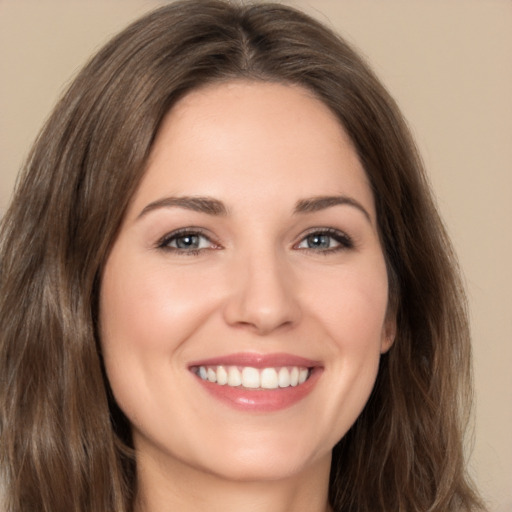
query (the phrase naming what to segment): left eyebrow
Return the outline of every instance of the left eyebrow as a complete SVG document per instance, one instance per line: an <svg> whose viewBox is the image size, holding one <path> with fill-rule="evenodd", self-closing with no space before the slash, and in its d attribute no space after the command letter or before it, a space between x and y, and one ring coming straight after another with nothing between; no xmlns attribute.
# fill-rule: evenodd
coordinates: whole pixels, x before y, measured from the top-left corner
<svg viewBox="0 0 512 512"><path fill-rule="evenodd" d="M371 224L373 222L369 213L362 205L362 204L353 198L341 195L342 196L319 196L303 199L298 201L295 206L294 211L295 214L313 213L319 211L335 206L342 205L347 205L355 208L361 212Z"/></svg>

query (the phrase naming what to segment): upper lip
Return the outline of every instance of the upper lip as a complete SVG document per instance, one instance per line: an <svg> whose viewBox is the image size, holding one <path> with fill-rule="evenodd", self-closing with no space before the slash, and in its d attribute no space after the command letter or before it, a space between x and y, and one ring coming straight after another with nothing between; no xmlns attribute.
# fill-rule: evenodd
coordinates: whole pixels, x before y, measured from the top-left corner
<svg viewBox="0 0 512 512"><path fill-rule="evenodd" d="M236 353L195 361L189 364L189 367L210 366L234 366L251 367L260 369L270 367L279 367L292 366L312 368L313 367L321 366L320 362L314 360L291 354L285 353L273 353L269 354L249 353Z"/></svg>

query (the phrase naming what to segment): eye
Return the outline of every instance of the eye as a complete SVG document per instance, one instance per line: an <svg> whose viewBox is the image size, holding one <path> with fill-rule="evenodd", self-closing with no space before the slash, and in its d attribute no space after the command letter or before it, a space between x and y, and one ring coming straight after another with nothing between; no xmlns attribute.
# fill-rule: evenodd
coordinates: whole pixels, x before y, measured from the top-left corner
<svg viewBox="0 0 512 512"><path fill-rule="evenodd" d="M157 247L166 250L174 251L186 254L196 254L201 250L218 248L218 246L207 236L198 230L182 229L166 235L158 242Z"/></svg>
<svg viewBox="0 0 512 512"><path fill-rule="evenodd" d="M338 230L330 228L325 229L319 229L312 231L305 236L296 246L297 249L303 249L321 252L332 252L340 250L349 249L353 247L353 243L350 237L344 233Z"/></svg>

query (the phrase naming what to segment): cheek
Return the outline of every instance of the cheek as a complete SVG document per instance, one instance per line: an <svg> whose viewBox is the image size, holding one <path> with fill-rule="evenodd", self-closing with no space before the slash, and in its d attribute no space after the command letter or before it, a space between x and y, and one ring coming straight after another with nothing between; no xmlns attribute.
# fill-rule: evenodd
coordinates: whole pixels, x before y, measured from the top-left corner
<svg viewBox="0 0 512 512"><path fill-rule="evenodd" d="M385 323L388 299L388 285L386 269L383 261L376 259L372 265L366 265L363 269L351 268L324 279L322 285L317 287L323 293L315 293L310 305L316 316L329 333L329 338L333 341L335 350L348 350L365 354L369 351L380 353L381 343L385 335Z"/></svg>
<svg viewBox="0 0 512 512"><path fill-rule="evenodd" d="M192 334L200 319L207 314L213 298L205 293L205 279L200 273L182 272L166 272L160 268L135 261L127 265L119 264L112 258L103 277L100 297L101 337L107 350L109 346L122 345L124 349L129 347L146 351L163 350L174 350L181 342Z"/></svg>
<svg viewBox="0 0 512 512"><path fill-rule="evenodd" d="M188 339L192 337L196 329L206 321L215 299L212 294L216 287L204 287L205 276L200 273L166 271L161 264L157 267L147 261L139 261L137 257L121 258L113 251L106 267L102 280L100 295L100 336L106 372L116 400L132 423L137 423L138 419L154 416L154 410L162 408L156 401L159 395L154 391L165 385L175 387L180 381L176 378L177 372L182 371L183 361L182 353ZM160 376L166 382L155 382Z"/></svg>
<svg viewBox="0 0 512 512"><path fill-rule="evenodd" d="M328 351L325 382L328 388L325 393L327 404L317 410L317 418L322 418L323 423L332 427L332 434L328 441L334 444L348 431L363 409L373 388L378 370L382 347L386 334L385 324L388 292L386 270L383 262L378 260L356 271L339 272L335 279L324 280L324 293L316 295L316 300L311 302L317 325L323 327Z"/></svg>

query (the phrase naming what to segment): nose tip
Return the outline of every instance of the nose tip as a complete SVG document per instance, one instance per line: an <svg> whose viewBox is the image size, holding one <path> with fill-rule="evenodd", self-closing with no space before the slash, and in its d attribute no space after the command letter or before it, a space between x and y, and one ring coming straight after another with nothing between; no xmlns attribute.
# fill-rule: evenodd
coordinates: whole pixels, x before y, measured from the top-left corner
<svg viewBox="0 0 512 512"><path fill-rule="evenodd" d="M225 319L229 325L248 329L260 335L266 335L276 330L292 326L298 322L301 312L295 289L295 284L292 274L281 265L259 262L255 265L245 264L240 272L234 272L232 276L233 289L225 308Z"/></svg>

